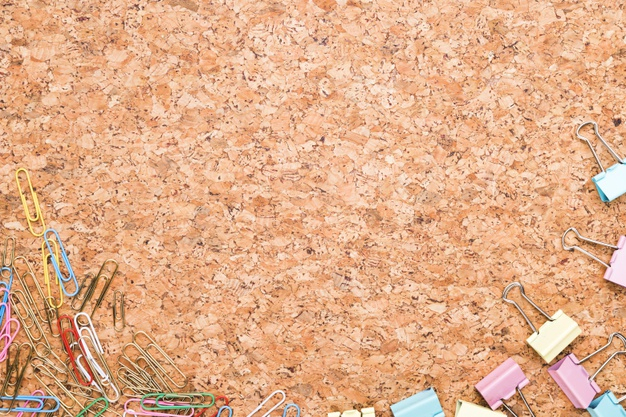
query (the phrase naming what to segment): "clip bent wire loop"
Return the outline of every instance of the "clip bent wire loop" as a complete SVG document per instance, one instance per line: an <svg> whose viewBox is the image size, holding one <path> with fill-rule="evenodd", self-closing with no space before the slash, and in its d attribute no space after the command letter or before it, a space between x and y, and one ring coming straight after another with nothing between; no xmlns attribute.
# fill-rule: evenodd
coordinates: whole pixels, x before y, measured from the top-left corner
<svg viewBox="0 0 626 417"><path fill-rule="evenodd" d="M579 409L584 409L588 408L595 396L602 391L595 381L595 378L600 371L596 372L592 378L581 364L610 347L615 337L620 338L626 350L626 337L619 333L615 332L609 336L608 343L581 360L578 360L574 354L570 354L566 356L547 370L575 407ZM600 370L606 366L605 363Z"/></svg>
<svg viewBox="0 0 626 417"><path fill-rule="evenodd" d="M75 296L79 290L79 286L76 277L72 268L66 251L58 233L55 229L47 229L44 233L43 237L46 245L57 277L62 290L67 297ZM58 246L58 250L53 251L49 237L50 233L54 235L56 242ZM58 255L60 253L63 264L67 271L67 276L64 276L60 268L60 261ZM66 288L66 284L71 281L76 289L72 292L69 292Z"/></svg>
<svg viewBox="0 0 626 417"><path fill-rule="evenodd" d="M7 355L6 368L6 377L4 385L2 388L2 395L9 396L5 399L11 398L11 403L7 410L14 410L14 405L18 397L18 393L22 383L26 370L30 364L33 356L34 350L31 345L24 343L25 344L18 345L15 354L15 359L12 360L10 354ZM26 358L21 363L23 350L27 350ZM9 393L9 387L13 387L13 394ZM15 383L10 383L13 379L15 379ZM0 409L0 411L8 411L4 410Z"/></svg>
<svg viewBox="0 0 626 417"><path fill-rule="evenodd" d="M491 409L495 410L502 406L513 415L517 416L510 407L503 402L509 399L516 393L518 393L532 416L535 417L533 412L521 391L529 382L519 365L511 358L509 358L479 382L475 387L483 397Z"/></svg>
<svg viewBox="0 0 626 417"><path fill-rule="evenodd" d="M176 410L185 409L191 407L195 409L200 408L211 408L215 403L215 397L212 393L202 392L200 393L152 393L144 395L141 399L141 409L148 411L156 411L166 409L172 409ZM154 407L147 407L145 401L148 400L154 399ZM206 398L210 398L211 402L202 402ZM200 402L193 401L197 398Z"/></svg>
<svg viewBox="0 0 626 417"><path fill-rule="evenodd" d="M113 327L116 332L122 332L126 325L125 310L125 296L122 291L116 290L114 293L112 307Z"/></svg>
<svg viewBox="0 0 626 417"><path fill-rule="evenodd" d="M9 299L20 322L31 344L34 348L37 355L41 357L46 357L52 350L51 346L40 323L34 311L35 309L31 306L25 293L17 289L10 293ZM42 352L37 349L42 345L44 349Z"/></svg>
<svg viewBox="0 0 626 417"><path fill-rule="evenodd" d="M595 184L598 194L603 202L609 202L626 193L626 161L620 157L599 133L598 126L595 121L590 121L582 123L577 129L576 134L577 138L587 143L602 172L593 177L591 181ZM592 125L594 129L594 134L617 162L606 170L603 165L590 140L580 134L580 130L587 125Z"/></svg>
<svg viewBox="0 0 626 417"><path fill-rule="evenodd" d="M286 398L286 394L281 390L277 390L273 392L266 398L251 412L246 417L251 417L261 410L262 410L264 405L268 402L275 396L281 396L280 400L271 408L264 414L263 413L262 417L266 417L270 415L270 413L280 407L284 402Z"/></svg>
<svg viewBox="0 0 626 417"><path fill-rule="evenodd" d="M141 407L142 399L134 398L130 398L124 405L124 416L128 415L133 416L139 416L162 417L192 417L194 412L194 408L189 408L186 414L176 414L165 412L161 412L151 411L145 410ZM156 400L145 400L143 404L154 404ZM136 409L131 408L133 403L138 403L138 408Z"/></svg>
<svg viewBox="0 0 626 417"><path fill-rule="evenodd" d="M569 227L564 233L561 240L563 249L569 251L578 251L598 262L607 268L604 275L604 279L619 285L626 287L626 236L621 235L616 246L603 242L587 238L581 235L575 227ZM590 243L614 249L609 265L590 252L576 245L571 246L566 244L566 237L570 232L574 233L579 240Z"/></svg>
<svg viewBox="0 0 626 417"><path fill-rule="evenodd" d="M61 307L64 301L63 296L63 291L59 290L59 302L57 303L54 302L55 299L52 293L50 281L49 265L52 259L55 255L46 252L46 242L42 242L42 261L43 267L44 283L46 286L48 294L46 300L49 306L54 309L57 309ZM58 247L55 241L51 241L57 258L58 258ZM61 282L57 275L55 278L56 282L61 290Z"/></svg>
<svg viewBox="0 0 626 417"><path fill-rule="evenodd" d="M10 304L4 303L0 303L0 306L4 307L6 313L4 317L4 324L0 332L0 341L4 341L4 345L2 350L0 352L0 362L7 360L9 353L10 348L13 344L13 342L18 333L21 326L19 321L11 316L11 308ZM11 327L16 328L12 334L11 332Z"/></svg>
<svg viewBox="0 0 626 417"><path fill-rule="evenodd" d="M5 248L2 254L1 264L0 267L5 268L12 268L14 263L15 256L15 252L16 240L14 237L8 237L5 241Z"/></svg>
<svg viewBox="0 0 626 417"><path fill-rule="evenodd" d="M410 417L414 415L418 415L426 417L444 417L442 406L434 389L429 387L428 389L418 393L399 402L391 405L392 414L396 417Z"/></svg>
<svg viewBox="0 0 626 417"><path fill-rule="evenodd" d="M63 315L58 318L58 327L64 347L69 358L73 371L74 376L79 384L88 387L94 382L94 377L88 364L86 364L86 358L80 353L77 357L74 352L74 349L79 346L79 336L72 319L69 315ZM63 324L64 321L69 322L69 327L64 329ZM85 361L79 367L77 362L81 360ZM82 374L84 370L87 374Z"/></svg>
<svg viewBox="0 0 626 417"><path fill-rule="evenodd" d="M505 414L500 412L489 409L466 401L458 400L456 404L456 410L455 417L505 417Z"/></svg>
<svg viewBox="0 0 626 417"><path fill-rule="evenodd" d="M15 177L20 197L27 221L29 230L34 237L42 237L46 229L46 228L38 198L31 181L30 176L27 170L23 168L19 168L15 173ZM31 199L34 209L35 214L34 217L29 209L27 200L22 188L19 176L20 172L23 172L26 176ZM41 232L37 232L33 229L36 223L40 223Z"/></svg>
<svg viewBox="0 0 626 417"><path fill-rule="evenodd" d="M87 406L76 415L76 417L80 417L87 416L87 412L94 412L93 417L98 417L102 415L109 407L109 401L104 397L99 397L90 402ZM95 411L92 409L98 408L96 407L101 407L99 410ZM98 404L103 402L103 405Z"/></svg>
<svg viewBox="0 0 626 417"><path fill-rule="evenodd" d="M611 391L606 391L606 392L594 400L592 402L587 409L592 417L626 417L626 411L620 403L626 400L626 395L618 399Z"/></svg>
<svg viewBox="0 0 626 417"><path fill-rule="evenodd" d="M518 282L514 282L505 287L503 292L502 299L506 302L515 306L522 315L533 331L533 334L527 339L527 343L548 363L561 353L582 331L575 321L574 321L561 310L559 310L551 317L531 300L525 293L523 285ZM508 294L512 289L518 287L522 297L533 307L549 320L538 329L536 328L517 302L508 298Z"/></svg>
<svg viewBox="0 0 626 417"><path fill-rule="evenodd" d="M104 299L117 272L119 267L118 262L112 259L107 259L102 265L95 279L96 283L100 281L101 278L104 278L105 284L103 288L92 309L91 316L93 316L98 308L101 304ZM112 270L107 272L108 267L109 263L113 265Z"/></svg>
<svg viewBox="0 0 626 417"><path fill-rule="evenodd" d="M215 417L232 417L233 413L233 411L231 407L227 405L224 405L220 407L215 416ZM227 415L222 416L222 412L223 413L226 412L229 414L226 416Z"/></svg>
<svg viewBox="0 0 626 417"><path fill-rule="evenodd" d="M27 259L23 256L17 256L14 260L13 270L24 291L30 305L34 307L33 311L42 321L46 320L42 312L46 310L47 302L44 293L39 284L32 267ZM34 298L26 279L28 275L33 282L42 302L41 306L38 306ZM26 266L27 270L23 273L20 273L17 268L17 261L23 262Z"/></svg>
<svg viewBox="0 0 626 417"><path fill-rule="evenodd" d="M291 403L286 405L283 411L282 417L288 417L289 409L295 409L296 413L295 417L300 417L301 412L300 408L297 404L293 403ZM365 417L375 417L374 414L374 409L372 408L366 408L361 410L362 412L362 416ZM232 415L232 411L231 409L231 413Z"/></svg>
<svg viewBox="0 0 626 417"><path fill-rule="evenodd" d="M176 387L180 389L184 388L188 384L188 379L182 371L176 366L174 361L171 358L156 342L153 338L143 331L139 331L133 334L132 343L137 350L142 354L143 359L150 363L155 370L157 370L161 377L168 380ZM173 378L169 374L162 364L149 352L151 348L157 351L164 360L166 365L172 368L182 379L182 381L178 382ZM147 339L149 343L147 345L143 346L139 344L139 337L143 337Z"/></svg>
<svg viewBox="0 0 626 417"><path fill-rule="evenodd" d="M92 274L89 273L85 275L78 288L78 291L76 295L72 300L70 304L70 309L77 311L82 311L87 303L90 299L95 288L97 282ZM80 302L80 305L77 303Z"/></svg>

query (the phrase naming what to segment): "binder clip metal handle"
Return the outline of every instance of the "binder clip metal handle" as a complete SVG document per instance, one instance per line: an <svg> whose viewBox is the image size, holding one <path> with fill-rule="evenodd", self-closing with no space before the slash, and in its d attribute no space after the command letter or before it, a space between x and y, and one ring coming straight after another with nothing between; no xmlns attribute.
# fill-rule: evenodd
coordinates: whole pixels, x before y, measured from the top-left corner
<svg viewBox="0 0 626 417"><path fill-rule="evenodd" d="M626 411L620 403L626 399L626 396L617 399L615 395L610 391L606 391L606 392L591 402L587 410L592 417L626 417Z"/></svg>
<svg viewBox="0 0 626 417"><path fill-rule="evenodd" d="M589 139L581 135L580 132L582 128L588 125L592 125L594 129L594 134L601 142L606 148L613 157L619 163L624 163L625 161L621 158L618 155L600 134L598 128L598 124L594 121L588 121L583 123L577 128L576 133L577 138L586 142L593 154L600 168L603 172L607 172L606 171L601 162L601 161Z"/></svg>
<svg viewBox="0 0 626 417"><path fill-rule="evenodd" d="M491 409L495 410L502 406L514 416L518 417L509 406L504 403L504 401L510 399L515 393L519 394L532 417L536 417L521 391L522 388L529 384L529 380L527 379L520 366L511 358L509 358L479 382L475 387L483 397Z"/></svg>
<svg viewBox="0 0 626 417"><path fill-rule="evenodd" d="M626 236L621 236L617 245L613 245L603 242L595 240L582 236L575 228L571 227L565 231L562 237L562 245L565 250L572 251L578 251L598 262L607 268L604 277L607 280L616 284L626 287ZM612 256L608 264L590 252L576 245L567 245L566 241L566 237L570 232L574 233L579 240L585 242L602 246L614 249Z"/></svg>
<svg viewBox="0 0 626 417"><path fill-rule="evenodd" d="M571 246L566 244L566 237L570 232L574 233L579 240L589 243L611 248L616 250L620 248L618 246L595 240L582 236L575 227L571 227L566 230L562 236L562 246L564 250L571 251L578 251L593 259L603 265L607 268L610 268L610 265L606 263L590 252L578 246L574 245Z"/></svg>
<svg viewBox="0 0 626 417"><path fill-rule="evenodd" d="M537 329L533 324L529 317L525 313L519 304L513 300L507 298L510 291L514 288L519 288L522 297L532 306L549 320L552 320L551 316L550 316L529 298L525 293L523 285L519 282L513 282L505 287L503 291L502 299L506 302L514 305L524 318L535 334L539 331Z"/></svg>

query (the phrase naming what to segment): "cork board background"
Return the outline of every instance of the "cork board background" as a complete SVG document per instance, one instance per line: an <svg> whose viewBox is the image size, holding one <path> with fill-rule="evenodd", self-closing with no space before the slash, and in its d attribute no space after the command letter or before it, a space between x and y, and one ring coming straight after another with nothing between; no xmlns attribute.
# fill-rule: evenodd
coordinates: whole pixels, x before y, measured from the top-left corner
<svg viewBox="0 0 626 417"><path fill-rule="evenodd" d="M624 289L603 280L604 267L582 256L560 250L560 234L572 225L589 236L615 244L624 230L625 197L609 205L601 203L589 179L599 171L587 147L571 134L578 123L594 118L605 136L624 156L626 39L622 8L609 1L567 2L523 1L262 1L7 1L0 7L0 218L3 235L18 238L18 253L39 261L39 240L29 235L13 177L16 167L29 168L48 224L60 232L79 278L113 257L121 266L113 288L126 291L128 326L121 335L111 330L110 296L95 319L113 369L120 349L138 329L151 333L192 379L188 388L229 395L237 415L247 415L267 394L279 388L302 407L304 416L324 416L327 412L374 406L379 416L390 417L389 405L431 386L437 390L448 416L459 398L483 404L472 386L509 356L516 358L532 382L523 392L539 416L586 415L574 409L547 373L547 366L524 342L531 332L515 309L499 300L504 285L520 279L533 299L551 313L561 308L578 322L584 333L570 347L580 357L605 343L607 334L625 327ZM597 378L601 388L626 393L623 364L618 361ZM510 401L513 408L523 414L522 402ZM607 261L611 252L597 251Z"/></svg>

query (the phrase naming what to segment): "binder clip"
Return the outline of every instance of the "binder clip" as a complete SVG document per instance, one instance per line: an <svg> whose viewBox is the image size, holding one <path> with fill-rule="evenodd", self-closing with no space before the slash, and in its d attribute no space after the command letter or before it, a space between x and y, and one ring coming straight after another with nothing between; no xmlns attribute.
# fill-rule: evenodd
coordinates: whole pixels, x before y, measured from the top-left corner
<svg viewBox="0 0 626 417"><path fill-rule="evenodd" d="M604 279L619 285L626 287L626 236L620 236L617 245L613 245L584 237L578 232L576 228L571 227L564 232L562 239L562 248L569 251L578 251L593 259L603 265L607 268L604 275ZM569 232L573 232L579 240L590 243L614 249L611 259L608 265L596 256L588 251L577 246L568 246L565 241L566 237Z"/></svg>
<svg viewBox="0 0 626 417"><path fill-rule="evenodd" d="M444 417L444 413L440 402L433 388L428 389L418 393L395 404L391 405L392 413L394 417Z"/></svg>
<svg viewBox="0 0 626 417"><path fill-rule="evenodd" d="M527 343L548 363L561 353L577 336L581 334L581 330L575 321L559 310L551 317L533 302L525 293L524 287L518 282L513 282L504 289L502 298L506 302L514 305L520 312L533 331L533 334L527 339ZM548 319L538 330L521 308L516 302L507 298L509 292L516 287L518 287L522 296L527 302Z"/></svg>
<svg viewBox="0 0 626 417"><path fill-rule="evenodd" d="M547 370L549 373L573 404L576 408L583 409L588 408L595 396L601 391L594 379L605 366L607 362L591 377L581 364L608 348L612 344L614 337L618 337L624 344L626 349L626 338L619 333L614 333L609 336L608 343L586 357L579 361L574 354L569 354Z"/></svg>
<svg viewBox="0 0 626 417"><path fill-rule="evenodd" d="M599 133L597 123L593 121L589 121L581 124L576 131L576 136L587 143L602 172L593 177L591 181L595 184L598 194L603 202L609 202L626 193L626 161L619 157L617 154ZM580 130L587 125L592 125L594 129L594 134L602 143L617 162L618 163L605 170L590 140L580 135Z"/></svg>
<svg viewBox="0 0 626 417"><path fill-rule="evenodd" d="M529 382L519 365L513 359L509 358L488 375L475 386L488 404L491 409L495 410L502 406L508 411L515 416L517 416L510 407L503 402L509 399L517 392L532 416L535 417L533 412L521 391Z"/></svg>
<svg viewBox="0 0 626 417"><path fill-rule="evenodd" d="M502 413L471 403L460 400L458 400L456 406L456 410L455 417L502 417L506 415Z"/></svg>
<svg viewBox="0 0 626 417"><path fill-rule="evenodd" d="M626 417L626 411L620 403L626 399L626 395L618 400L611 391L607 391L603 394L594 400L587 409L592 417Z"/></svg>

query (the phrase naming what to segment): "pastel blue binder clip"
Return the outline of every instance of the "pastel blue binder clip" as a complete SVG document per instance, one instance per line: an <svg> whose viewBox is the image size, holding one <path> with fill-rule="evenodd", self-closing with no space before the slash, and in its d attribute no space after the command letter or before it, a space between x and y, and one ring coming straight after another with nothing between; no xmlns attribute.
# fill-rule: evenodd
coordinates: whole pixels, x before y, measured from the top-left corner
<svg viewBox="0 0 626 417"><path fill-rule="evenodd" d="M610 391L606 391L606 392L591 402L591 403L587 410L592 417L626 417L626 411L620 403L622 401L626 398L624 397L617 399L615 395Z"/></svg>
<svg viewBox="0 0 626 417"><path fill-rule="evenodd" d="M391 409L394 417L445 417L441 404L433 388L428 389L418 393L395 404L391 405Z"/></svg>
<svg viewBox="0 0 626 417"><path fill-rule="evenodd" d="M576 132L576 136L587 143L593 154L602 172L593 177L592 181L595 185L602 202L610 202L626 193L626 160L619 157L617 153L612 148L599 133L597 123L593 121L588 121L580 125ZM595 135L602 143L617 162L618 163L605 170L590 140L580 135L580 130L587 125L593 125Z"/></svg>

